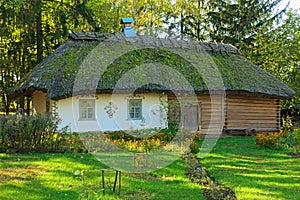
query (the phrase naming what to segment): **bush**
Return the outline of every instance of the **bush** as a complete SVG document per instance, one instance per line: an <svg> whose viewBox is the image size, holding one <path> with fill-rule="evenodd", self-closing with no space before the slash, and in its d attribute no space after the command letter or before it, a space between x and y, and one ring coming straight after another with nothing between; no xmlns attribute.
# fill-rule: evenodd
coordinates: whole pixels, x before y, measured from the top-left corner
<svg viewBox="0 0 300 200"><path fill-rule="evenodd" d="M0 151L10 153L21 153L36 152L40 153L51 152L61 152L65 151L65 145L66 139L65 139L67 127L66 127L58 131L58 125L60 121L52 116L51 114L35 114L30 116L19 114L14 114L16 115L11 115L0 118L0 141L1 147Z"/></svg>
<svg viewBox="0 0 300 200"><path fill-rule="evenodd" d="M300 152L300 130L295 130L292 132L288 132L284 130L283 131L277 132L273 132L261 133L256 135L256 144L260 146L265 148L278 149L284 149L294 154L299 154Z"/></svg>
<svg viewBox="0 0 300 200"><path fill-rule="evenodd" d="M266 148L270 148L277 149L281 148L281 147L280 143L283 138L286 137L286 132L281 131L279 132L272 132L260 133L256 135L256 144L262 147Z"/></svg>
<svg viewBox="0 0 300 200"><path fill-rule="evenodd" d="M199 148L198 138L197 136L197 141L193 142L187 139L193 140L194 135L189 133L191 132L186 130L182 131L176 131L167 127L166 129L146 129L127 131L120 131L106 132L104 133L107 139L109 140L117 146L125 150L135 152L146 152L155 151L159 149L163 149L169 151L180 150L184 149L184 145L190 142L191 144L190 148L191 148L193 153L199 152ZM176 141L174 142L173 140L176 135ZM92 139L88 139L89 137L86 138L90 141Z"/></svg>

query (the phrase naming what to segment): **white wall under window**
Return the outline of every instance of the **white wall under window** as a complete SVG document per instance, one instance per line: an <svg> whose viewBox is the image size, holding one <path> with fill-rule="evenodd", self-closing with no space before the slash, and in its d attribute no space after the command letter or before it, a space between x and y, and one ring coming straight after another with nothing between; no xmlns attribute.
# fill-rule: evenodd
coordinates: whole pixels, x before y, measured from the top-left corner
<svg viewBox="0 0 300 200"><path fill-rule="evenodd" d="M57 108L58 115L62 120L61 127L69 125L71 131L81 132L86 131L95 131L99 130L103 131L114 130L128 130L135 129L164 127L166 123L166 113L161 113L161 99L159 94L151 93L147 94L141 94L136 98L132 98L127 94L113 94L113 99L111 94L102 94L97 96L96 98L92 97L71 97L57 101ZM129 114L129 103L131 99L141 101L141 114L140 118L130 119ZM94 102L95 116L88 119L83 119L83 111L85 110L87 115L92 112L92 102ZM84 109L80 109L82 102L85 102L86 107L91 110ZM167 96L163 96L163 101L167 101Z"/></svg>

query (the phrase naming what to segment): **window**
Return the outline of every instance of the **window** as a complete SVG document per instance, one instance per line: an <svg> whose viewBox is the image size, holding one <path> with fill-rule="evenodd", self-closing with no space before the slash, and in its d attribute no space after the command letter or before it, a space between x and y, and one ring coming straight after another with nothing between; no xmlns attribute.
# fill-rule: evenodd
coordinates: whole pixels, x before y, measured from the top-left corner
<svg viewBox="0 0 300 200"><path fill-rule="evenodd" d="M128 102L128 107L129 119L139 120L142 119L142 100L140 99L130 99Z"/></svg>
<svg viewBox="0 0 300 200"><path fill-rule="evenodd" d="M83 100L79 100L79 119L82 120L94 120L95 118L95 100L85 100L81 99Z"/></svg>

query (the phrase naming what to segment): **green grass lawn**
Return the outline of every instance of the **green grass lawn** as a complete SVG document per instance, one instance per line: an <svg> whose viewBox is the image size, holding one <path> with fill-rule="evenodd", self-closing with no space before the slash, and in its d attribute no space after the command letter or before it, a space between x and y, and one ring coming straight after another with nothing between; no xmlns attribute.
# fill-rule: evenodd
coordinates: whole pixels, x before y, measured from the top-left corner
<svg viewBox="0 0 300 200"><path fill-rule="evenodd" d="M283 199L296 200L300 199L300 158L290 158L285 152L268 149L264 149L255 145L255 137L231 137L220 139L215 147L208 156L203 159L203 162L213 176L214 175L219 182L234 189L238 199L248 199L246 200L257 199L275 200Z"/></svg>
<svg viewBox="0 0 300 200"><path fill-rule="evenodd" d="M89 154L48 154L14 155L0 154L0 200L20 199L24 200L31 199L64 199L86 199L86 194L95 199L134 199L202 199L201 187L195 184L190 183L188 179L184 177L184 163L181 161L177 161L166 168L146 174L136 174L122 173L122 184L121 197L106 194L105 198L101 194L101 180L100 169L106 167ZM278 151L261 148L255 145L254 137L231 137L220 139L216 146L208 156L203 159L203 163L207 166L211 174L221 183L234 189L239 199L300 199L300 158L291 158L282 151ZM85 170L84 177L84 181L73 174L77 170ZM106 181L112 183L114 174L111 173L110 176L106 177Z"/></svg>
<svg viewBox="0 0 300 200"><path fill-rule="evenodd" d="M46 199L70 200L79 199L86 199L88 198L84 195L88 193L91 199L118 199L117 196L110 195L102 196L101 185L101 174L100 169L105 168L99 161L95 160L93 156L89 154L44 154L22 155L12 155L0 154L0 200L9 200ZM122 173L122 182L121 195L120 199L187 199L203 199L200 186L192 183L184 176L184 163L181 161L177 161L165 169L147 174L134 174ZM77 170L85 170L84 177L84 181L73 174ZM114 182L114 173L107 173L106 180L106 184Z"/></svg>

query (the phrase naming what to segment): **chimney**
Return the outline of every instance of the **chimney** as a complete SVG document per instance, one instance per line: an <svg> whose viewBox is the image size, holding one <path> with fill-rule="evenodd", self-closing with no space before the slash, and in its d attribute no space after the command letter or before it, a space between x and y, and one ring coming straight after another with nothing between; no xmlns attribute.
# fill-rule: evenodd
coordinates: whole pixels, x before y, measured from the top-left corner
<svg viewBox="0 0 300 200"><path fill-rule="evenodd" d="M123 24L123 29L122 29L126 37L136 37L136 34L132 26L133 21L134 22L133 18L122 18L121 21L122 26Z"/></svg>

